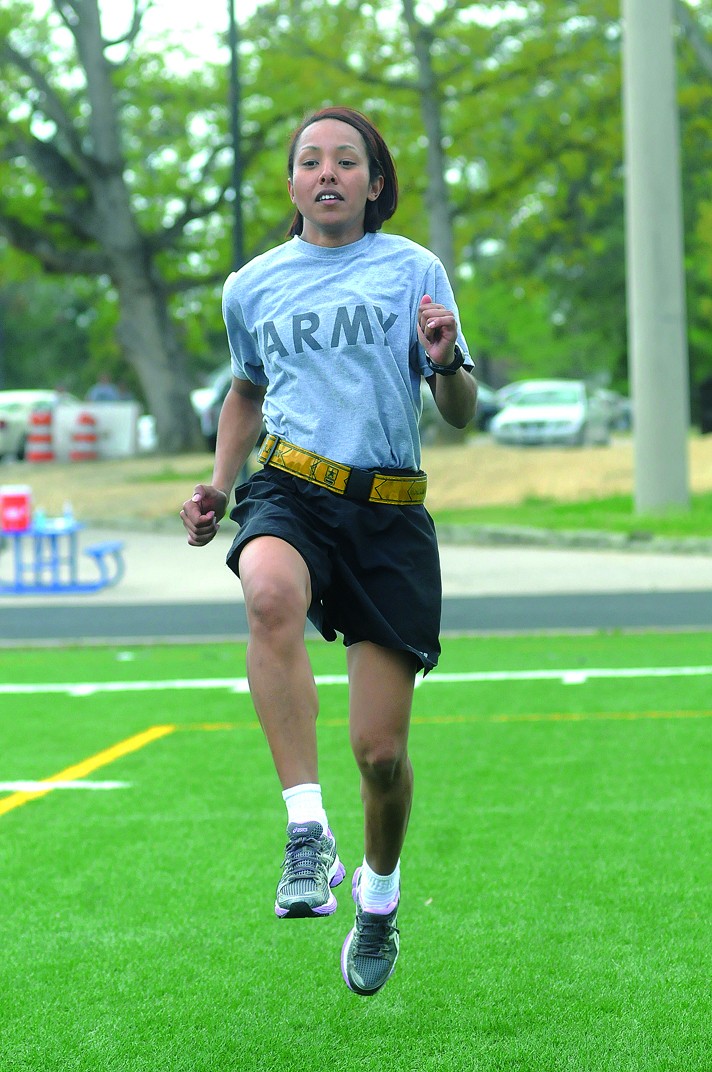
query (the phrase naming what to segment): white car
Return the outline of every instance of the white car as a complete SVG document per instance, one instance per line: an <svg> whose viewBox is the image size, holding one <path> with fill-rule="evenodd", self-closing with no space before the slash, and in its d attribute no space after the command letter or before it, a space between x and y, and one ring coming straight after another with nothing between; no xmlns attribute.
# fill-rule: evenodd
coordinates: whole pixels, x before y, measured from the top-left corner
<svg viewBox="0 0 712 1072"><path fill-rule="evenodd" d="M206 387L194 389L190 395L191 403L194 411L199 420L202 434L209 450L215 451L218 420L224 399L231 385L233 376L231 366L229 362L214 372Z"/></svg>
<svg viewBox="0 0 712 1072"><path fill-rule="evenodd" d="M17 390L0 391L0 457L11 456L23 459L31 415L34 411L44 409L52 410L64 401L79 401L71 394L56 390Z"/></svg>
<svg viewBox="0 0 712 1072"><path fill-rule="evenodd" d="M610 441L610 428L607 409L589 390L583 381L567 380L525 381L512 393L502 409L493 418L490 424L490 431L496 442L514 445L583 445L588 444L607 445Z"/></svg>

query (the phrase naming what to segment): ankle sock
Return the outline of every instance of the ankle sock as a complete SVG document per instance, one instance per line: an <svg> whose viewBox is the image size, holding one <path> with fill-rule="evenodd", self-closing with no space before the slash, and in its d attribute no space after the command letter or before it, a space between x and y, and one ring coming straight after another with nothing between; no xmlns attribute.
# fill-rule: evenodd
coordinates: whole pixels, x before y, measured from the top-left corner
<svg viewBox="0 0 712 1072"><path fill-rule="evenodd" d="M324 832L328 831L328 820L323 806L321 785L313 783L304 783L287 789L281 792L287 808L288 818L288 823L303 823L315 820L321 824Z"/></svg>
<svg viewBox="0 0 712 1072"><path fill-rule="evenodd" d="M379 875L372 870L364 857L360 875L359 888L359 897L362 908L368 912L379 913L385 913L392 910L398 899L400 882L400 860L391 875Z"/></svg>

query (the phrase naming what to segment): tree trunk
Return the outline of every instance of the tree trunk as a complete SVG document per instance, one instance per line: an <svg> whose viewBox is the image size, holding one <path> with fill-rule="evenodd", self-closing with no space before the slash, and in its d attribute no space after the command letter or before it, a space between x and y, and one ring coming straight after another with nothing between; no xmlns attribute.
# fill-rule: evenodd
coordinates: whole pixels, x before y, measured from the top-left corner
<svg viewBox="0 0 712 1072"><path fill-rule="evenodd" d="M123 351L137 374L155 421L160 451L171 453L201 449L203 445L194 411L190 402L191 383L188 371L186 354L177 343L169 317L165 298L142 272L125 272L117 285L121 312L117 335Z"/></svg>
<svg viewBox="0 0 712 1072"><path fill-rule="evenodd" d="M431 47L432 35L429 29L417 20L413 0L403 0L403 14L414 51L418 70L418 92L421 115L428 142L426 165L427 185L427 204L429 224L429 247L441 260L454 287L454 279L456 266L453 229L446 178L446 161L443 149L443 135L437 78L432 63Z"/></svg>
<svg viewBox="0 0 712 1072"><path fill-rule="evenodd" d="M429 221L429 247L440 259L454 288L456 263L452 220L445 174L446 162L443 146L443 134L441 118L441 103L438 95L436 74L433 68L431 50L432 35L429 29L417 20L413 0L403 0L403 14L415 54L418 71L418 92L421 115L428 142L426 162L427 188L427 213ZM443 443L461 442L467 437L469 428L460 429L439 421L436 434L436 442Z"/></svg>
<svg viewBox="0 0 712 1072"><path fill-rule="evenodd" d="M190 404L186 354L179 347L170 319L166 293L161 285L153 258L139 229L132 209L129 190L125 180L118 107L109 64L105 56L98 0L75 0L74 9L78 17L70 25L86 76L92 149L89 178L96 223L96 239L103 248L118 295L120 311L118 339L128 361L136 372L155 420L160 449L170 453L199 448L201 441L197 420Z"/></svg>

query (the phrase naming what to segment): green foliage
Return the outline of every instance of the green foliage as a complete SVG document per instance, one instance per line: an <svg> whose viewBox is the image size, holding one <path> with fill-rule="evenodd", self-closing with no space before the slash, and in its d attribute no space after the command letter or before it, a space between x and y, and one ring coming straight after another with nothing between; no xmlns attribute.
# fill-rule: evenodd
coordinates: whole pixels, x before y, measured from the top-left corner
<svg viewBox="0 0 712 1072"><path fill-rule="evenodd" d="M93 296L84 281L65 278L59 281L36 275L36 269L29 259L11 251L0 244L0 270L5 281L0 290L0 390L11 387L34 388L50 388L59 384L72 393L82 393L90 385L82 381L89 364L89 325L94 315Z"/></svg>
<svg viewBox="0 0 712 1072"><path fill-rule="evenodd" d="M603 5L551 3L543 6L541 15L519 39L516 64L527 77L502 85L494 109L482 117L492 154L490 188L483 196L490 211L490 228L479 227L474 246L475 283L479 278L496 285L500 299L487 323L493 335L498 331L491 321L499 317L500 347L512 378L544 372L576 375L615 369L624 346L625 294L622 251L623 233L621 155L618 5L610 2ZM529 343L522 312L531 312L532 335Z"/></svg>
<svg viewBox="0 0 712 1072"><path fill-rule="evenodd" d="M20 388L48 388L58 385L81 398L102 372L107 372L117 381L124 382L135 397L141 398L141 386L127 367L115 339L116 304L113 292L103 293L95 281L83 277L38 275L34 262L27 256L9 248L0 239L0 276L5 282L0 288L0 389Z"/></svg>
<svg viewBox="0 0 712 1072"><path fill-rule="evenodd" d="M619 0L550 0L498 7L498 19L487 18L484 6L451 1L436 8L419 6L419 42L427 44L435 78L432 93L442 122L457 270L456 287L466 336L494 380L539 374L595 375L623 388L627 377ZM415 49L399 0L374 5L347 0L331 3L269 1L240 21L242 208L247 258L282 240L293 211L286 194L286 152L290 133L304 113L330 103L349 103L373 116L394 151L401 181L401 206L388 228L428 245L428 146L423 134L423 100ZM196 377L225 358L219 294L231 261L232 203L224 197L231 180L227 69L217 62L196 61L186 47L173 44L139 37L133 46L110 50L121 125L124 172L140 231L152 244L180 344L191 354ZM72 180L72 148L48 116L48 104L27 76L0 53L0 214L16 214L28 227L41 225L70 248L80 240L66 224L68 207L85 196ZM697 382L712 371L712 312L709 305L710 177L712 134L710 77L683 38L678 47L692 371ZM2 8L0 29L31 56L82 138L88 128L84 90L70 35L54 15L41 19L26 0L13 0ZM115 362L116 301L109 278L97 278L88 352ZM12 152L18 138L35 138L37 152L60 149L71 169L50 189L32 158ZM704 0L693 9L702 34L709 32L712 3ZM19 357L6 366L13 370L32 358L20 341Z"/></svg>
<svg viewBox="0 0 712 1072"><path fill-rule="evenodd" d="M712 198L710 194L710 174L712 170L712 140L709 117L712 113L712 72L700 78L700 67L688 48L681 47L680 101L681 105L683 190L686 227L686 267L690 363L693 386L712 376L712 301L710 297L710 279L712 275ZM693 406L698 402L697 394L693 391Z"/></svg>

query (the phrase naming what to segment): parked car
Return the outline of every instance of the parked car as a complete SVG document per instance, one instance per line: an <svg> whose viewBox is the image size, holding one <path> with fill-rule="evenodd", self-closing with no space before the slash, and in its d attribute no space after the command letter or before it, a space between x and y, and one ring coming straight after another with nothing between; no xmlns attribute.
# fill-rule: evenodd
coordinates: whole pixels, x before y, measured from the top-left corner
<svg viewBox="0 0 712 1072"><path fill-rule="evenodd" d="M198 388L191 392L191 403L200 423L200 427L208 450L214 451L216 446L218 422L223 403L231 385L233 376L231 366L227 365L216 370L205 388ZM257 445L260 445L266 433L264 426L258 438Z"/></svg>
<svg viewBox="0 0 712 1072"><path fill-rule="evenodd" d="M489 428L493 417L499 412L502 407L498 396L498 392L484 383L478 381L477 401L476 408L475 421L477 428L486 432Z"/></svg>
<svg viewBox="0 0 712 1072"><path fill-rule="evenodd" d="M517 394L531 386L537 387L542 381L535 379L533 380L524 380L514 381L500 388L496 392L496 398L500 409L502 409L511 402L512 402Z"/></svg>
<svg viewBox="0 0 712 1072"><path fill-rule="evenodd" d="M208 450L215 451L218 421L223 402L232 383L232 371L229 363L215 371L205 387L192 390L190 397L192 406L199 420L201 430Z"/></svg>
<svg viewBox="0 0 712 1072"><path fill-rule="evenodd" d="M211 451L215 449L218 421L223 402L232 381L231 365L227 364L214 372L206 386L192 391L190 397L194 411L199 420L201 429L207 448ZM423 383L422 397L423 401L423 409L420 426L421 435L425 443L433 442L443 421L437 409L430 388ZM478 383L478 398L475 422L478 428L486 430L493 416L500 408L496 392L486 384Z"/></svg>
<svg viewBox="0 0 712 1072"><path fill-rule="evenodd" d="M79 401L76 397L64 391L46 390L19 389L0 391L0 457L11 456L23 459L31 416L36 410L52 409L66 401L74 402Z"/></svg>
<svg viewBox="0 0 712 1072"><path fill-rule="evenodd" d="M606 409L609 428L613 431L627 432L631 430L632 424L632 409L630 399L616 392L606 388L600 388L593 393Z"/></svg>
<svg viewBox="0 0 712 1072"><path fill-rule="evenodd" d="M423 380L421 388L421 393L423 405L419 428L422 442L429 445L439 440L448 441L454 433L456 442L461 436L461 430L453 433L449 431L450 427L445 422L438 410L430 388ZM493 417L500 409L496 391L478 380L478 392L475 416L472 423L480 430L487 431ZM471 431L472 426L468 425L467 432Z"/></svg>
<svg viewBox="0 0 712 1072"><path fill-rule="evenodd" d="M522 383L517 391L510 393L509 400L491 422L489 431L497 442L515 445L544 445L548 444L577 445L592 444L605 445L610 442L610 428L607 408L588 388L584 381L568 380L541 380Z"/></svg>

